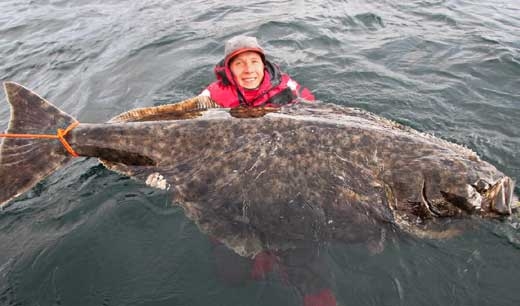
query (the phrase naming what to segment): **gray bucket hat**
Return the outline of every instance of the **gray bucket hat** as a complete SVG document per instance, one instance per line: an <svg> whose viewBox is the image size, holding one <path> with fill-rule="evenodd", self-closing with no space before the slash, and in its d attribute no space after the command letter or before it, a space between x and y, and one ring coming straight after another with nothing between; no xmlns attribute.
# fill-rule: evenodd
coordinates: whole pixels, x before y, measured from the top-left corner
<svg viewBox="0 0 520 306"><path fill-rule="evenodd" d="M236 36L228 40L225 44L225 55L226 61L239 54L248 51L253 51L259 53L263 58L265 55L264 50L260 46L256 38L249 36L245 36L239 35L241 36Z"/></svg>

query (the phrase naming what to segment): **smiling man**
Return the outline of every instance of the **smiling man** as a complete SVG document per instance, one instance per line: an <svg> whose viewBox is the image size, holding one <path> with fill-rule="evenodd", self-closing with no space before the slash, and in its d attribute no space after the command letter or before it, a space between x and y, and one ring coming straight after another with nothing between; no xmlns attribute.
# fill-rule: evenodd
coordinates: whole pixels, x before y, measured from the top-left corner
<svg viewBox="0 0 520 306"><path fill-rule="evenodd" d="M246 51L233 57L230 63L230 69L238 84L239 85L246 89L253 90L259 87L264 77L264 70L265 66L262 59L261 55L259 53L252 51Z"/></svg>
<svg viewBox="0 0 520 306"><path fill-rule="evenodd" d="M216 81L209 85L201 94L210 98L223 107L254 106L278 106L296 102L300 98L311 101L315 100L314 96L307 88L303 88L288 75L282 72L279 67L266 59L264 50L260 46L256 38L247 36L236 36L227 41L225 45L225 58L215 66Z"/></svg>

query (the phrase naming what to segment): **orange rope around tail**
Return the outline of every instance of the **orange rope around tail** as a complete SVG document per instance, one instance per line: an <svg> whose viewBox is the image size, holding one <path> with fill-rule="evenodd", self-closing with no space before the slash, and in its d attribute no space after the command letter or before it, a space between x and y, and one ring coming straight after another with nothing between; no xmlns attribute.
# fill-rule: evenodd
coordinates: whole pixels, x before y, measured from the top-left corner
<svg viewBox="0 0 520 306"><path fill-rule="evenodd" d="M79 121L74 121L64 130L59 128L56 135L46 134L0 134L0 138L11 138L34 139L58 139L62 144L67 151L74 157L80 156L77 154L66 140L65 137L72 129L79 125Z"/></svg>

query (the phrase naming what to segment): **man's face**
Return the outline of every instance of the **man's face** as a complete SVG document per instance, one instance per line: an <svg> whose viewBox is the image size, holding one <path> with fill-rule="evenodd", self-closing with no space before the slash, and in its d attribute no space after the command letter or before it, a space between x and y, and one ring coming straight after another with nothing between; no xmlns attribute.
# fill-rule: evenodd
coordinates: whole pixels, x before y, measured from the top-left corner
<svg viewBox="0 0 520 306"><path fill-rule="evenodd" d="M230 68L237 81L239 85L247 89L254 89L258 87L262 81L264 76L264 65L261 56L256 52L251 51L247 51L238 55L233 58L230 64Z"/></svg>

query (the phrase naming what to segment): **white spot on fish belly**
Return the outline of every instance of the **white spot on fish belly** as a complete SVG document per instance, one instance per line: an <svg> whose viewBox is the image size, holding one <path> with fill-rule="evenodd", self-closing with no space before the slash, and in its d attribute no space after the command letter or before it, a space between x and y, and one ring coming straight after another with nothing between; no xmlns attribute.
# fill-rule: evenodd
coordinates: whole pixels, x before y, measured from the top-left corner
<svg viewBox="0 0 520 306"><path fill-rule="evenodd" d="M160 189L164 190L168 190L170 187L166 180L161 174L156 172L149 175L145 183L149 186Z"/></svg>

